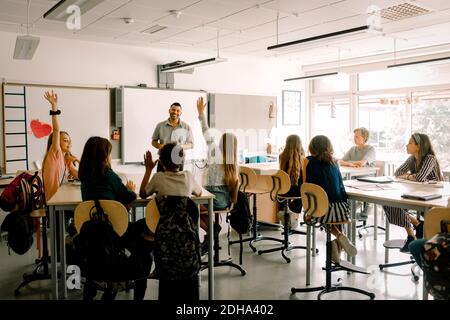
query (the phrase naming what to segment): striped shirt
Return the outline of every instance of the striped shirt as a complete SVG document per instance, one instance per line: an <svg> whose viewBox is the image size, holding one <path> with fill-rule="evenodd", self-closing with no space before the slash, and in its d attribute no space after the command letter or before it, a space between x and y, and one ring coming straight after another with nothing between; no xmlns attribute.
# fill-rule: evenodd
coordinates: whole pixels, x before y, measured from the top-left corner
<svg viewBox="0 0 450 320"><path fill-rule="evenodd" d="M434 155L428 154L423 160L420 168L417 168L416 158L414 156L410 156L395 172L394 175L398 176L409 173L415 177L416 181L420 182L431 181L441 181L441 173L439 172L437 159Z"/></svg>

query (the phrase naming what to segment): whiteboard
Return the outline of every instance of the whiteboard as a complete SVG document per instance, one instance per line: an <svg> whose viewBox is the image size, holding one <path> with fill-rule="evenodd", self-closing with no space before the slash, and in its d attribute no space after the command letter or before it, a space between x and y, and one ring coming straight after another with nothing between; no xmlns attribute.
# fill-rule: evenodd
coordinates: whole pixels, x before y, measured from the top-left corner
<svg viewBox="0 0 450 320"><path fill-rule="evenodd" d="M124 164L131 163L140 163L144 160L143 156L146 150L151 151L154 159L158 159L157 150L151 144L153 133L157 124L168 119L170 106L175 102L180 102L182 109L181 120L189 125L193 133L193 140L194 148L185 152L186 160L201 159L205 159L207 148L203 136L196 106L197 99L201 96L207 101L207 93L202 91L192 91L149 88L122 87L122 121L123 125L122 132L122 161Z"/></svg>
<svg viewBox="0 0 450 320"><path fill-rule="evenodd" d="M48 135L37 137L31 127L31 122L51 126L50 105L44 98L44 92L53 90L58 94L60 114L60 129L69 133L72 141L72 153L80 159L86 140L93 135L108 138L110 127L110 92L106 89L98 89L61 87L25 86L26 122L13 122L5 124L5 132L26 132L26 135L5 135L6 146L11 145L27 145L28 148L5 148L6 159L28 158L28 169L35 169L34 161L42 162L46 150ZM24 95L10 95L6 93L24 93L24 86L5 85L5 96L4 106L24 106ZM5 119L24 120L23 110L5 108ZM18 170L26 169L26 162L6 162L6 172L14 173Z"/></svg>
<svg viewBox="0 0 450 320"><path fill-rule="evenodd" d="M269 109L271 104L276 108L277 96L241 95L212 93L210 96L210 116L211 126L223 132L229 131L237 135L239 152L243 151L261 153L266 151L266 139L268 139L273 128L276 127L276 117L269 117Z"/></svg>

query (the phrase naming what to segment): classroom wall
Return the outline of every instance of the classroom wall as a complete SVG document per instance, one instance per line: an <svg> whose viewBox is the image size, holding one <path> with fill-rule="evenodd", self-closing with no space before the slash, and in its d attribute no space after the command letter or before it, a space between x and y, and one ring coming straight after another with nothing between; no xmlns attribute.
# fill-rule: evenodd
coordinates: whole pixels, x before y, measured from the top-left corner
<svg viewBox="0 0 450 320"><path fill-rule="evenodd" d="M0 78L4 79L9 82L23 82L80 85L107 85L111 87L122 85L136 85L144 82L150 87L157 87L156 65L178 60L193 61L214 56L215 52L198 53L146 48L95 42L45 37L41 36L40 44L32 61L16 60L12 58L17 34L0 32L0 42L3 48L0 52ZM175 74L175 88L182 89L201 89L209 92L224 93L274 95L278 97L278 107L281 112L281 89L294 89L304 91L304 82L284 84L283 79L292 73L293 68L300 70L299 62L292 62L283 58L253 58L242 56L230 55L225 52L221 52L222 57L228 58L228 62L197 68L193 74ZM118 157L120 152L118 144L114 144L113 151L113 157ZM3 159L0 159L0 165L3 166Z"/></svg>

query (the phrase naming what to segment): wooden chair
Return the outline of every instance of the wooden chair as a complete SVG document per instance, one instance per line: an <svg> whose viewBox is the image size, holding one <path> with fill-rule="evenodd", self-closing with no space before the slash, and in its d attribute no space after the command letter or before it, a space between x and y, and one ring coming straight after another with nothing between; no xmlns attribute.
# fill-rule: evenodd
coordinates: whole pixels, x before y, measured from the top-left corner
<svg viewBox="0 0 450 320"><path fill-rule="evenodd" d="M103 210L108 214L108 218L114 230L120 237L124 235L128 227L129 218L129 214L126 208L119 202L112 200L98 200ZM91 212L96 212L94 200L89 200L81 203L75 208L74 215L74 222L77 233L79 233L84 222L89 221ZM96 281L96 279L90 279L86 278L86 282L89 281L96 284L98 289L105 291L111 291L114 296L117 291L117 289L122 287L129 291L130 287L128 282L120 281L110 281L106 282L102 281Z"/></svg>
<svg viewBox="0 0 450 320"><path fill-rule="evenodd" d="M289 264L291 260L286 256L285 252L295 249L306 249L306 246L291 246L289 242L289 235L292 233L289 224L290 218L288 209L291 201L301 199L300 193L298 196L283 196L291 189L291 183L289 175L285 172L279 169L276 173L271 176L272 186L270 193L271 200L286 204L284 210L283 233L283 239L282 246L265 250L258 250L259 255L263 254L277 251L281 251L283 257ZM301 232L295 232L298 234L305 234L307 233Z"/></svg>
<svg viewBox="0 0 450 320"><path fill-rule="evenodd" d="M271 237L264 237L258 234L257 230L258 226L257 215L257 195L265 194L270 192L270 187L264 188L258 187L256 186L257 180L257 176L254 170L247 167L242 166L239 168L240 184L239 190L245 193L248 197L253 196L253 204L252 213L253 217L252 222L252 233L250 237L243 239L233 241L229 241L229 245L237 243L249 242L250 247L255 253L257 250L253 244L258 241L265 240L271 240L283 243L282 239Z"/></svg>
<svg viewBox="0 0 450 320"><path fill-rule="evenodd" d="M444 208L437 208L432 208L426 213L424 221L424 239L431 239L435 235L441 232L441 228L440 223L443 220L450 220L450 207Z"/></svg>
<svg viewBox="0 0 450 320"><path fill-rule="evenodd" d="M339 265L332 266L331 256L332 254L331 233L332 225L336 225L338 223L326 223L321 225L326 229L326 265L325 269L326 273L326 282L325 286L306 288L291 288L291 293L294 294L297 292L305 292L320 291L318 295L318 300L320 300L323 294L338 291L350 291L360 293L374 299L375 295L374 294L361 289L351 287L339 286L333 286L331 282L331 272L343 270L368 274L364 269L352 265L347 262L342 261ZM314 223L315 219L319 218L327 214L329 209L329 204L328 197L324 189L317 185L309 183L303 183L301 187L302 203L305 214L305 221L310 224Z"/></svg>

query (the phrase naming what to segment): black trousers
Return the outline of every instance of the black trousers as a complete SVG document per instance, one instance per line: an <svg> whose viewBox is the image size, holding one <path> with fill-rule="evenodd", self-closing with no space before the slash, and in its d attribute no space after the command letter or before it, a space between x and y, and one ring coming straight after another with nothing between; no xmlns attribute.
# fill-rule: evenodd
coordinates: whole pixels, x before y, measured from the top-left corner
<svg viewBox="0 0 450 320"><path fill-rule="evenodd" d="M169 280L159 279L159 287L158 300L163 301L199 301L199 277L200 276L196 275L190 278L179 280Z"/></svg>

